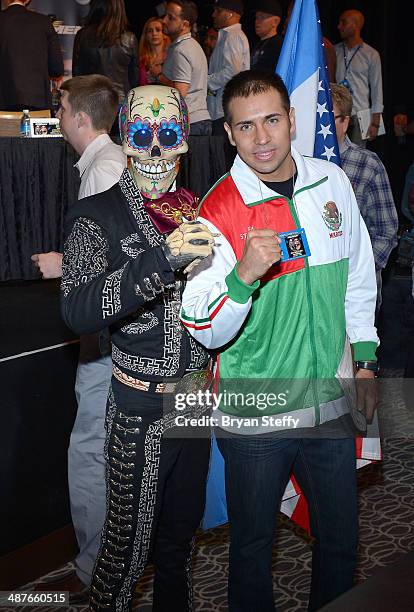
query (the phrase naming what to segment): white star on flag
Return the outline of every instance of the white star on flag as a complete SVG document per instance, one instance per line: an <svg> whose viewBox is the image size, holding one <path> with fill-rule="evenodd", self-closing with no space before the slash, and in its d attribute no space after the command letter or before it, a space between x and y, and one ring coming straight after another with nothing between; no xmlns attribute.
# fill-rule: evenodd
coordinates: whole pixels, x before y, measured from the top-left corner
<svg viewBox="0 0 414 612"><path fill-rule="evenodd" d="M324 113L328 113L329 112L326 108L326 102L321 105L318 101L317 106L317 112L321 118Z"/></svg>
<svg viewBox="0 0 414 612"><path fill-rule="evenodd" d="M325 156L326 156L328 161L330 161L331 157L336 157L336 155L334 152L334 147L331 147L329 148L325 146L324 149L326 150L320 155Z"/></svg>
<svg viewBox="0 0 414 612"><path fill-rule="evenodd" d="M337 141L328 74L326 68L326 61L317 5L317 0L295 0L279 58L276 71L283 79L290 95L291 101L291 106L295 108L296 130L292 143L297 150L304 155L320 158L326 160L328 156L332 162L340 166L340 157ZM334 147L333 152L328 149Z"/></svg>
<svg viewBox="0 0 414 612"><path fill-rule="evenodd" d="M325 140L328 135L332 135L332 133L330 129L330 124L329 124L325 126L322 123L321 126L321 130L316 133L321 134L322 134Z"/></svg>

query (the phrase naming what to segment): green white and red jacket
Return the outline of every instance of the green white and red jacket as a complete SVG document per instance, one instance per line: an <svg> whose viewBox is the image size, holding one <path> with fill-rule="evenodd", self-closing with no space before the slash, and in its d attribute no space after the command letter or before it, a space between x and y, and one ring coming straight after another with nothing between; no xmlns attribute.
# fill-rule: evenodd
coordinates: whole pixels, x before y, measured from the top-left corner
<svg viewBox="0 0 414 612"><path fill-rule="evenodd" d="M313 158L306 158L291 149L298 170L292 200L271 191L237 155L230 172L217 182L201 203L199 219L218 235L213 255L201 263L189 276L182 303L181 321L194 338L209 349L218 349L218 376L223 379L298 379L309 380L353 377L351 346L354 360L374 360L378 341L374 321L376 298L376 276L371 243L351 186L344 172L334 164ZM305 228L311 254L308 258L278 263L259 281L247 286L237 275L237 262L242 258L247 232L252 229L271 228L280 233L299 227ZM336 397L319 397L314 394L306 406L305 426L311 426L329 419L330 407L335 404ZM286 410L278 406L266 413L281 413Z"/></svg>

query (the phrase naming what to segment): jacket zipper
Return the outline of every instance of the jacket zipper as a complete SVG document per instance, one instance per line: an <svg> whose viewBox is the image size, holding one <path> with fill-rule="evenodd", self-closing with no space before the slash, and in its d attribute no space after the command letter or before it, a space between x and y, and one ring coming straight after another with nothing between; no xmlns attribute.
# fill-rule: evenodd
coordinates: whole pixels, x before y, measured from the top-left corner
<svg viewBox="0 0 414 612"><path fill-rule="evenodd" d="M308 308L309 331L311 350L313 374L312 383L313 400L315 411L315 425L320 425L320 406L317 382L318 363L316 346L314 325L313 324L313 305L311 297L309 264L306 257L304 258L305 274L306 289ZM289 208L297 228L300 228L300 223L294 200L295 194L293 194L291 199L287 198L289 204Z"/></svg>

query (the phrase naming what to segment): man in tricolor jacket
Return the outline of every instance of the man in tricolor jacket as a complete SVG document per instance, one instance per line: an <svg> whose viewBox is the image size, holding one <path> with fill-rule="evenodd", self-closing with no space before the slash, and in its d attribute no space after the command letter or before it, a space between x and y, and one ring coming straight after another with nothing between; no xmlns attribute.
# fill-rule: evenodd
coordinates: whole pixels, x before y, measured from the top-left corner
<svg viewBox="0 0 414 612"><path fill-rule="evenodd" d="M292 471L307 498L314 544L309 610L318 609L352 586L357 544L357 513L355 445L353 434L336 433L349 419L349 402L338 381L356 377L358 406L370 418L376 403L375 389L369 382L375 377L377 337L374 322L376 295L375 268L370 240L347 177L335 164L302 156L291 147L291 136L295 129L294 113L283 81L276 75L266 75L252 70L240 73L229 82L224 93L225 129L238 154L229 174L224 176L205 197L199 211L200 218L217 237L214 252L189 277L182 304L181 321L193 336L208 349L217 349L217 377L222 399L215 416L218 427L218 444L225 460L227 504L230 523L229 611L234 612L269 612L275 610L271 571L272 544L276 514ZM273 394L262 395L254 408L227 401L224 382L232 379L235 391L277 389ZM298 248L288 250L283 245L283 232L289 232L284 243L293 237ZM360 427L361 413L352 408L354 422Z"/></svg>

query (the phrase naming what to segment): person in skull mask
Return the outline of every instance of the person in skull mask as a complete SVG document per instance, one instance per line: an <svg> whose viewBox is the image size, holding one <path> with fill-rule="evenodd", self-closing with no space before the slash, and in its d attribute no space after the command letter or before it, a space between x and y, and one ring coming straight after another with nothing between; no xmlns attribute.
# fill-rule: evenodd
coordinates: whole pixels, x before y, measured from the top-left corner
<svg viewBox="0 0 414 612"><path fill-rule="evenodd" d="M90 609L118 611L130 610L133 590L150 556L155 566L153 610L191 610L190 566L192 539L202 517L210 444L210 439L170 438L164 436L174 425L175 413L163 415L164 394L173 393L177 380L192 372L199 372L208 367L208 354L180 325L179 314L186 270L211 253L214 238L206 227L194 221L197 204L195 196L186 189L173 190L180 156L187 151L188 115L184 100L175 88L152 85L131 89L120 111L120 127L129 164L117 184L106 192L81 200L70 213L63 256L61 295L63 317L70 328L80 334L109 329L112 343L113 375L108 399L106 452L107 469L107 511L90 590Z"/></svg>

